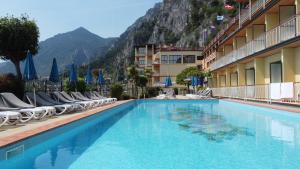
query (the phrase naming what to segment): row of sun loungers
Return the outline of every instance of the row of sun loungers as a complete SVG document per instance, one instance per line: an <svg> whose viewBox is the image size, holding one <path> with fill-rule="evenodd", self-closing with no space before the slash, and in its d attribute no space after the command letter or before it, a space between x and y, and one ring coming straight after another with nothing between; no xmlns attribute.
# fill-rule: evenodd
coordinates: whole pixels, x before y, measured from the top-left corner
<svg viewBox="0 0 300 169"><path fill-rule="evenodd" d="M35 94L29 92L24 95L24 102L11 93L0 93L0 127L5 124L12 125L19 123L25 123L31 120L37 120L44 119L48 117L61 115L67 113L79 111L83 111L88 109L98 107L107 104L113 103L118 100L115 98L107 98L102 96L96 92L86 92L83 94L79 92L72 92L69 94L63 91L64 92L54 92L50 94L43 92L38 92Z"/></svg>
<svg viewBox="0 0 300 169"><path fill-rule="evenodd" d="M168 100L175 99L175 95L173 90L167 90L164 94L160 94L160 95L156 97L156 99L163 100Z"/></svg>
<svg viewBox="0 0 300 169"><path fill-rule="evenodd" d="M198 91L194 94L187 94L186 96L190 98L191 99L205 99L210 98L212 94L212 90L210 89L207 89Z"/></svg>

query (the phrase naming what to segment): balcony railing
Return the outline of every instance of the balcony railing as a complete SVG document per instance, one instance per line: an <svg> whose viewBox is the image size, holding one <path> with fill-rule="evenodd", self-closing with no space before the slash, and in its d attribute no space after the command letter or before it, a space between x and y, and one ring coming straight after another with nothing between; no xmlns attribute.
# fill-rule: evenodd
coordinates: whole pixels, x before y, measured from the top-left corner
<svg viewBox="0 0 300 169"><path fill-rule="evenodd" d="M248 99L273 100L270 92L272 89L271 90L269 83L264 85L245 86L229 87L212 88L212 93L214 97L239 98L237 99ZM300 101L300 83L290 83L292 84L291 88L292 90L291 94L289 98L280 98L276 100L280 100L282 99L287 100ZM287 92L279 88L279 96L281 93L285 93ZM288 83L280 83L280 86L284 86L282 85Z"/></svg>
<svg viewBox="0 0 300 169"><path fill-rule="evenodd" d="M251 5L251 9L245 9L241 11L240 15L238 15L231 20L215 37L205 48L204 50L207 50L211 46L216 43L216 42L221 41L224 39L224 34L228 31L230 27L236 23L238 20L239 22L240 27L238 27L236 31L241 28L242 28L243 22L244 24L247 20L251 20L253 18L249 17L255 15L258 11L263 9L273 0L258 0L252 3L254 4ZM227 35L230 36L231 34Z"/></svg>
<svg viewBox="0 0 300 169"><path fill-rule="evenodd" d="M251 55L255 53L263 50L267 48L278 44L284 41L286 41L299 35L300 31L298 30L297 32L296 22L300 19L299 15L293 17L284 23L269 31L262 34L261 35L240 48L233 51L218 59L210 65L210 70L215 70L224 66L232 63ZM298 29L300 28L299 26Z"/></svg>
<svg viewBox="0 0 300 169"><path fill-rule="evenodd" d="M240 19L240 24L241 24L245 23L249 18L250 20L249 9L245 9L241 12Z"/></svg>
<svg viewBox="0 0 300 169"><path fill-rule="evenodd" d="M255 1L252 5L251 10L251 14L253 15L258 11L259 11L261 8L262 10L265 5L265 0L259 0Z"/></svg>

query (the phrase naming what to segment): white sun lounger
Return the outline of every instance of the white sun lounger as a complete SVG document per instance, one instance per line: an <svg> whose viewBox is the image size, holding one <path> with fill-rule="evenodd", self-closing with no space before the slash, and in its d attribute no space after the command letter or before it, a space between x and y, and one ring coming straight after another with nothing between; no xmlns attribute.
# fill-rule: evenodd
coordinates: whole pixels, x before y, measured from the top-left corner
<svg viewBox="0 0 300 169"><path fill-rule="evenodd" d="M26 122L32 119L36 119L37 120L42 119L46 117L50 116L56 111L54 107L35 107L32 105L26 103L21 100L11 93L0 93L1 98L2 97L4 104L8 107L15 108L19 108L20 110L18 111L22 114L22 118L21 122Z"/></svg>
<svg viewBox="0 0 300 169"><path fill-rule="evenodd" d="M21 119L21 114L19 112L13 111L0 111L0 127L4 125L4 124L13 125L18 123Z"/></svg>
<svg viewBox="0 0 300 169"><path fill-rule="evenodd" d="M38 95L36 95L35 98L36 100L36 104L39 106L51 106L55 108L57 110L54 113L54 115L59 115L63 114L67 112L70 112L72 110L72 106L71 105L67 105L55 104L49 102L45 100ZM34 101L34 94L32 93L26 93L25 96L27 100L31 103L35 102Z"/></svg>

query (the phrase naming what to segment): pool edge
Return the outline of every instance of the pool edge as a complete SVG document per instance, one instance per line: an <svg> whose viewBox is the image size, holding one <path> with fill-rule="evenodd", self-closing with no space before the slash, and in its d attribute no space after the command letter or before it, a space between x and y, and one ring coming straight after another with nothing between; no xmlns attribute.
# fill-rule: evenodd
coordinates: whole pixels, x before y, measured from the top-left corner
<svg viewBox="0 0 300 169"><path fill-rule="evenodd" d="M109 105L103 106L82 112L76 113L76 115L72 117L69 117L65 119L62 119L54 123L52 123L45 125L41 127L31 129L27 131L21 131L17 133L1 138L0 139L0 149L9 146L27 139L38 135L55 129L83 119L87 118L96 114L102 113L113 108L135 101L136 100L128 100L124 101L119 101L111 105Z"/></svg>

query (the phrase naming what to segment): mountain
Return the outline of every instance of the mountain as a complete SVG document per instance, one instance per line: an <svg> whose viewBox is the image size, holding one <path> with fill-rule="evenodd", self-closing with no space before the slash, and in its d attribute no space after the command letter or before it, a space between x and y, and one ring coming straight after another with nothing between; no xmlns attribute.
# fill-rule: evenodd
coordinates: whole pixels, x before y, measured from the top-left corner
<svg viewBox="0 0 300 169"><path fill-rule="evenodd" d="M158 3L126 30L114 44L104 57L98 58L94 65L96 66L102 65L111 73L116 80L121 80L125 78L126 67L134 62L134 45L142 45L148 43L152 43L158 45L175 45L180 47L199 48L213 37L221 28L221 24L228 22L230 18L236 14L236 10L228 11L224 11L224 0L163 0L163 2ZM225 19L219 23L216 19L217 15L223 15ZM206 29L209 36L205 40L202 32ZM236 3L234 0L232 3Z"/></svg>
<svg viewBox="0 0 300 169"><path fill-rule="evenodd" d="M96 56L98 57L104 56L107 51L112 45L117 38L102 38L97 35L90 32L84 28L81 27L77 29L70 32L59 34L46 40L39 43L39 50L38 54L34 56L34 60L38 75L42 76L49 75L51 69L52 59L55 57L57 60L58 65L60 70L64 70L68 64L74 63L77 65L84 65L94 60ZM0 63L0 72L14 72L14 66L9 62Z"/></svg>

